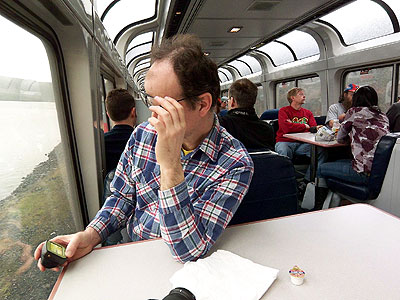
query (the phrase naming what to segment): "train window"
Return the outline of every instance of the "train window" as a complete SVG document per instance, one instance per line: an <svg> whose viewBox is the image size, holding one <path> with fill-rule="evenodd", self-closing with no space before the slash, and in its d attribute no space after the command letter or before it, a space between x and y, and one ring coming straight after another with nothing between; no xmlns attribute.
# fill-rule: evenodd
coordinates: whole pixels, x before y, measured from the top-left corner
<svg viewBox="0 0 400 300"><path fill-rule="evenodd" d="M378 96L378 104L382 111L386 112L391 105L392 93L392 82L393 66L386 66L388 67L371 68L367 68L346 73L344 80L344 86L347 86L350 82L361 86L365 85L369 85L373 87L377 92Z"/></svg>
<svg viewBox="0 0 400 300"><path fill-rule="evenodd" d="M241 76L244 76L256 73L261 71L261 66L259 62L254 58L250 56L245 55L231 62L228 64L236 68L239 72Z"/></svg>
<svg viewBox="0 0 400 300"><path fill-rule="evenodd" d="M397 70L399 80L398 78L398 81L397 96L395 99L395 102L398 101L396 102L400 101L400 73L399 75L400 71L400 69L399 66Z"/></svg>
<svg viewBox="0 0 400 300"><path fill-rule="evenodd" d="M153 17L156 13L156 0L148 0L144 1L140 0L127 0L113 1L109 0L110 5L110 9L103 12L102 19L104 25L111 39L114 40L117 35L122 29L126 29L128 25Z"/></svg>
<svg viewBox="0 0 400 300"><path fill-rule="evenodd" d="M134 72L135 73L140 70L144 68L150 67L150 58L145 58L147 59L143 59L139 61L135 67Z"/></svg>
<svg viewBox="0 0 400 300"><path fill-rule="evenodd" d="M396 0L384 0L384 2L390 6L390 7L394 12L398 20L400 21L400 1Z"/></svg>
<svg viewBox="0 0 400 300"><path fill-rule="evenodd" d="M286 44L291 47L295 53L298 60L303 59L308 57L315 56L315 60L318 60L320 52L318 45L315 39L309 34L298 30L295 30L277 39L277 40Z"/></svg>
<svg viewBox="0 0 400 300"><path fill-rule="evenodd" d="M150 59L148 58L149 59L144 59L139 62L135 67L134 71L133 72L133 76L135 76L138 72L142 70L147 69L150 67Z"/></svg>
<svg viewBox="0 0 400 300"><path fill-rule="evenodd" d="M219 77L222 83L223 82L228 81L232 81L233 79L231 72L225 68L221 68L223 67L219 68L218 67L218 71Z"/></svg>
<svg viewBox="0 0 400 300"><path fill-rule="evenodd" d="M262 72L261 66L257 59L251 56L245 55L241 57L237 60L240 60L244 62L249 65L252 70L252 73Z"/></svg>
<svg viewBox="0 0 400 300"><path fill-rule="evenodd" d="M38 244L53 234L57 235L75 232L83 228L74 176L71 167L69 145L65 135L61 100L58 93L58 87L53 86L53 70L57 70L57 66L51 66L53 59L49 59L48 54L52 55L50 48L46 48L39 38L0 16L0 34L4 42L0 50L0 118L2 126L0 133L0 221L1 225L0 238L0 299L47 299L58 274L54 272L38 272L32 253Z"/></svg>
<svg viewBox="0 0 400 300"><path fill-rule="evenodd" d="M276 84L276 92L275 90L276 98L276 107L279 108L289 105L287 98L287 92L291 89L297 86L304 89L306 97L306 102L303 107L311 110L314 116L318 116L322 114L321 91L321 84L319 76L313 76L313 77L297 79L291 81L283 82Z"/></svg>
<svg viewBox="0 0 400 300"><path fill-rule="evenodd" d="M102 102L101 100L102 106L101 104L102 110L102 118L101 127L104 133L108 132L111 128L113 126L112 121L108 117L106 113L105 99L109 91L110 91L115 88L114 87L114 83L110 80L109 80L102 75L102 79L103 87L101 88L101 92Z"/></svg>
<svg viewBox="0 0 400 300"><path fill-rule="evenodd" d="M310 110L313 114L314 116L318 116L322 115L321 91L321 84L320 79L317 75L316 77L307 78L298 80L297 86L301 88L305 91L306 99L306 101L303 107Z"/></svg>
<svg viewBox="0 0 400 300"><path fill-rule="evenodd" d="M291 62L293 62L294 58L288 47L280 43L276 42L271 42L257 49L258 51L262 52L271 58L272 62L275 66L277 66Z"/></svg>
<svg viewBox="0 0 400 300"><path fill-rule="evenodd" d="M326 22L335 28L341 36L345 45L350 45L382 36L390 34L394 32L393 24L389 16L382 6L375 1L369 0L358 0L347 5L321 18L322 22Z"/></svg>
<svg viewBox="0 0 400 300"><path fill-rule="evenodd" d="M140 35L134 38L129 45L127 49L128 49L126 54L125 59L127 65L130 64L131 60L137 57L142 54L147 53L149 53L151 49L153 41L153 32L149 32Z"/></svg>
<svg viewBox="0 0 400 300"><path fill-rule="evenodd" d="M256 87L258 88L257 98L255 106L256 113L259 115L261 115L267 108L264 92L263 87L264 86L260 85Z"/></svg>
<svg viewBox="0 0 400 300"><path fill-rule="evenodd" d="M234 60L229 63L229 66L232 66L236 68L241 76L245 76L253 73L253 72L250 66L246 63L240 60Z"/></svg>
<svg viewBox="0 0 400 300"><path fill-rule="evenodd" d="M295 82L294 80L292 81L283 82L276 84L276 108L280 108L289 105L289 103L287 99L287 92L291 89L295 87Z"/></svg>

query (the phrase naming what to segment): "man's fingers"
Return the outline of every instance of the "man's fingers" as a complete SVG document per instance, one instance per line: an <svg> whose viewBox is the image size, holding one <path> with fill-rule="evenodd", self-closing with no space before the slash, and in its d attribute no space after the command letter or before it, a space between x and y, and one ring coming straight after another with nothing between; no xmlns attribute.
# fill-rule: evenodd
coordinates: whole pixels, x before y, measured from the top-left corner
<svg viewBox="0 0 400 300"><path fill-rule="evenodd" d="M173 119L176 120L176 123L180 123L180 122L184 121L183 106L173 98L167 96L167 97L164 98L163 106L164 105L168 107L168 111L172 114Z"/></svg>
<svg viewBox="0 0 400 300"><path fill-rule="evenodd" d="M68 244L66 249L65 254L68 258L70 258L74 256L77 249L79 247L80 239L77 238L78 234L72 238Z"/></svg>
<svg viewBox="0 0 400 300"><path fill-rule="evenodd" d="M158 118L154 117L150 117L149 119L148 117L148 122L155 128L158 133L162 133L161 132L165 131L165 127L164 125Z"/></svg>
<svg viewBox="0 0 400 300"><path fill-rule="evenodd" d="M34 253L34 256L35 260L39 260L40 258L41 253L43 245L44 245L44 242L40 243L42 244L39 244Z"/></svg>
<svg viewBox="0 0 400 300"><path fill-rule="evenodd" d="M185 121L184 114L183 106L173 98L167 96L163 98L161 97L155 97L155 99L154 103L157 104L171 115L172 120L174 124L178 124Z"/></svg>
<svg viewBox="0 0 400 300"><path fill-rule="evenodd" d="M41 260L39 257L37 264L37 265L40 270L41 272L42 270L42 272L46 270L46 268L41 264Z"/></svg>

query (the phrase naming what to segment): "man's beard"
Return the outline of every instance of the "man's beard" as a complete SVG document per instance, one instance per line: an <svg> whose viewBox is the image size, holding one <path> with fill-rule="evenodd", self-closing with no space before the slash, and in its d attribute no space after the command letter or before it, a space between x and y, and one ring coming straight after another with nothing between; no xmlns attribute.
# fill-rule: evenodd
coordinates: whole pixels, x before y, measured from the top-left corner
<svg viewBox="0 0 400 300"><path fill-rule="evenodd" d="M342 102L342 104L344 107L346 111L352 106L352 102L346 99L344 99L346 100Z"/></svg>

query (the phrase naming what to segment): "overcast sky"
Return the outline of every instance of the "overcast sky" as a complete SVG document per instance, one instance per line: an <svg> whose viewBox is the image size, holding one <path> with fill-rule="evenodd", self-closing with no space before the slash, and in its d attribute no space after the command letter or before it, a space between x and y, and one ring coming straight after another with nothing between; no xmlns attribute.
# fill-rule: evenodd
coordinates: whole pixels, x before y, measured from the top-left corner
<svg viewBox="0 0 400 300"><path fill-rule="evenodd" d="M0 76L4 76L25 79L29 79L44 82L51 82L51 76L48 58L44 46L40 39L9 21L1 16L0 17L0 35L2 39L2 47L0 47Z"/></svg>

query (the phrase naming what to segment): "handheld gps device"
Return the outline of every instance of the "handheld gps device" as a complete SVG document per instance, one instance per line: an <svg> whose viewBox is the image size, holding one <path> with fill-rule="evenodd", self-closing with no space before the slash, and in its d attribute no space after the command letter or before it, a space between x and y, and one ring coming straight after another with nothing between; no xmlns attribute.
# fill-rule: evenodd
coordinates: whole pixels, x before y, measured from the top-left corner
<svg viewBox="0 0 400 300"><path fill-rule="evenodd" d="M50 241L46 241L42 248L41 255L41 264L46 268L53 268L62 265L65 261L66 263L67 258L65 254L65 247L57 243Z"/></svg>

